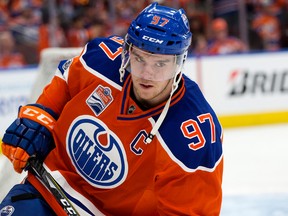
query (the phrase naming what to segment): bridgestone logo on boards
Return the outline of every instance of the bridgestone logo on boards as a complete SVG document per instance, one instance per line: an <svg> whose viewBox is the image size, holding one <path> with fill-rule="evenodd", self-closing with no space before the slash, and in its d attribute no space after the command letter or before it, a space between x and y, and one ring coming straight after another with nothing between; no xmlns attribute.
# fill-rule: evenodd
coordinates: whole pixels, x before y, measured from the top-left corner
<svg viewBox="0 0 288 216"><path fill-rule="evenodd" d="M233 71L230 76L232 83L232 87L228 94L231 96L237 96L251 94L269 94L278 92L282 94L284 93L288 93L288 71L278 72L269 73L261 72L252 73L248 71Z"/></svg>

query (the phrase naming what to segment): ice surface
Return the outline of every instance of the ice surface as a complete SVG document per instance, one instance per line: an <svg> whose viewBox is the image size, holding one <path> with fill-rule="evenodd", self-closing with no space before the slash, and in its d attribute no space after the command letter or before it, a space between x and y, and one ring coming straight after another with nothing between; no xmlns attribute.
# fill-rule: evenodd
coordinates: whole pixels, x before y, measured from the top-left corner
<svg viewBox="0 0 288 216"><path fill-rule="evenodd" d="M224 165L223 188L223 203L221 216L288 216L288 124L276 124L274 125L228 129L224 129L224 142L223 146L224 152Z"/></svg>
<svg viewBox="0 0 288 216"><path fill-rule="evenodd" d="M288 216L288 194L277 194L255 195L245 194L247 195L228 196L224 197L223 202L222 210L221 212L221 216Z"/></svg>

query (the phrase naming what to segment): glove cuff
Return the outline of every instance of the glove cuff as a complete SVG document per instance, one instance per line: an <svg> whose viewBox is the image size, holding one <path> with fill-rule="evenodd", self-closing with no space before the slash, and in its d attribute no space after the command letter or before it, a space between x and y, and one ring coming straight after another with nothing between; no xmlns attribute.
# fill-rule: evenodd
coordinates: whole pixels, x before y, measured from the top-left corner
<svg viewBox="0 0 288 216"><path fill-rule="evenodd" d="M40 124L45 127L46 127L51 133L53 129L56 122L55 118L49 113L44 110L43 109L33 105L28 105L20 107L18 115L18 118L24 118L32 120Z"/></svg>

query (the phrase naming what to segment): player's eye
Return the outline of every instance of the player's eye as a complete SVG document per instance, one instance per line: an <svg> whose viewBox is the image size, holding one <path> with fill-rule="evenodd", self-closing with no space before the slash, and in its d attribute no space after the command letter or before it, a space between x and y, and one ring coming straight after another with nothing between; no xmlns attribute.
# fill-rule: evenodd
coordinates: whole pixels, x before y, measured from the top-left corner
<svg viewBox="0 0 288 216"><path fill-rule="evenodd" d="M143 59L141 57L137 56L135 56L135 60L138 62L143 62Z"/></svg>
<svg viewBox="0 0 288 216"><path fill-rule="evenodd" d="M164 67L166 64L162 62L157 62L155 65L158 67Z"/></svg>

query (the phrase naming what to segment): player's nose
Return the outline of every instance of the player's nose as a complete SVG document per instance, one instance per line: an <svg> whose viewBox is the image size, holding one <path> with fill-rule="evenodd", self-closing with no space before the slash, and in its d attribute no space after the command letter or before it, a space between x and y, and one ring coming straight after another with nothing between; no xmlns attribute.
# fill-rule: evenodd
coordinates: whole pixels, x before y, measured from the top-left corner
<svg viewBox="0 0 288 216"><path fill-rule="evenodd" d="M148 65L150 64L144 64L141 69L141 73L140 75L142 79L151 80L153 80L153 70L151 66Z"/></svg>

